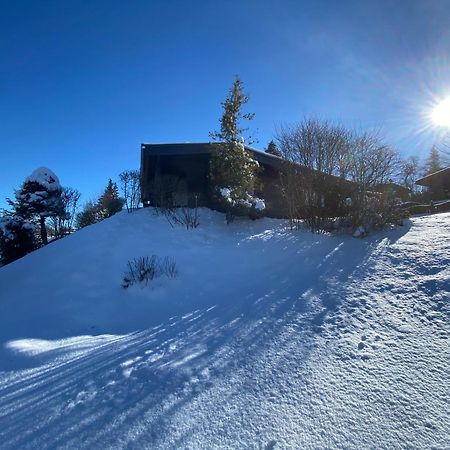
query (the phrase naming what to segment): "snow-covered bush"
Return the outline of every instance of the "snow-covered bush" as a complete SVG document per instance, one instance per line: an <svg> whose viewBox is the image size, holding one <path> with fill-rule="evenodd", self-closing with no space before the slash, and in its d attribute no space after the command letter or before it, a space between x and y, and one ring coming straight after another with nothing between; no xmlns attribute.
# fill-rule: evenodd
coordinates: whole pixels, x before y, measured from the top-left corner
<svg viewBox="0 0 450 450"><path fill-rule="evenodd" d="M360 226L357 227L353 234L353 237L359 238L364 237L368 234L367 233L364 227L360 225Z"/></svg>
<svg viewBox="0 0 450 450"><path fill-rule="evenodd" d="M43 245L47 244L48 240L46 224L46 218L64 215L64 205L61 198L62 190L58 177L49 169L45 167L40 167L34 171L30 176L26 178L21 188L15 193L16 201L14 202L10 200L8 202L13 208L17 215L27 220L38 222L40 227L40 235Z"/></svg>
<svg viewBox="0 0 450 450"><path fill-rule="evenodd" d="M352 227L354 237L366 237L371 231L380 230L389 226L396 225L403 226L404 219L408 218L409 215L406 209L401 208L395 200L389 198L387 195L379 193L366 193L363 201L356 199L350 203L349 212L349 221Z"/></svg>
<svg viewBox="0 0 450 450"><path fill-rule="evenodd" d="M0 217L0 261L3 266L24 256L32 251L36 248L35 235L35 225L19 216L15 215L7 215Z"/></svg>
<svg viewBox="0 0 450 450"><path fill-rule="evenodd" d="M148 282L159 276L165 276L172 279L176 278L178 272L175 260L169 256L162 259L155 255L150 256L152 257L145 256L136 258L127 262L127 270L122 281L122 287L127 288L134 284L143 283L148 284Z"/></svg>
<svg viewBox="0 0 450 450"><path fill-rule="evenodd" d="M234 190L230 187L221 187L219 190L220 195L224 201L228 204L230 209L231 209L235 215L248 215L250 218L255 219L263 216L266 206L265 201L262 199L249 194L250 193L245 193L242 195L235 195Z"/></svg>

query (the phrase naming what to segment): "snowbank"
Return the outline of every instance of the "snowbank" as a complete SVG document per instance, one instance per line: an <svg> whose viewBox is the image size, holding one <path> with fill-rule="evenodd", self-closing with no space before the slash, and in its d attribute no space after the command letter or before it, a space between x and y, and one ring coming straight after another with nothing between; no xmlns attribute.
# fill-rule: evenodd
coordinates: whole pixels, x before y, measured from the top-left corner
<svg viewBox="0 0 450 450"><path fill-rule="evenodd" d="M198 230L171 228L164 217L155 217L149 208L130 214L122 213L54 243L0 270L0 439L2 449L45 448L385 448L450 448L449 399L450 356L447 341L450 334L448 294L449 288L450 214L414 219L413 225L359 240L351 237L330 237L289 230L284 222L270 219L250 221L239 220L227 227L223 215L202 209ZM120 288L128 259L151 254L175 257L179 272L177 280L159 279L145 287Z"/></svg>

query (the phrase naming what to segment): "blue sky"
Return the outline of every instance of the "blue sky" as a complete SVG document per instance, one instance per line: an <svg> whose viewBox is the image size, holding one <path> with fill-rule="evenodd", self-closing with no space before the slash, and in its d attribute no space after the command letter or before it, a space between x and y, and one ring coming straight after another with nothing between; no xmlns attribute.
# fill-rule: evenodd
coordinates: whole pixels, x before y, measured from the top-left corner
<svg viewBox="0 0 450 450"><path fill-rule="evenodd" d="M100 193L109 178L128 168L139 168L140 142L191 142L208 140L208 132L217 129L221 102L225 97L236 73L240 75L251 98L248 110L257 114L251 126L259 141L254 147L264 148L280 124L293 122L309 114L338 121L350 127L381 129L385 139L406 156L411 154L426 155L439 132L430 126L427 114L433 102L450 94L450 4L447 0L305 1L114 1L47 1L0 0L0 207L34 168L44 165L56 172L63 184L81 190L84 202Z"/></svg>

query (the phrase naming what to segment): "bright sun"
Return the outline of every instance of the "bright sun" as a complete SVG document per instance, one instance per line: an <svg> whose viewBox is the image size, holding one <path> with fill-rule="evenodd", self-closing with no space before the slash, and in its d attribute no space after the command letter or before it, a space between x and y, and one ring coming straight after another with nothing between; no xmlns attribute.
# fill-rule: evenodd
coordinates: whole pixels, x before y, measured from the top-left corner
<svg viewBox="0 0 450 450"><path fill-rule="evenodd" d="M450 128L450 96L437 104L434 108L431 114L431 118L434 124L439 126L446 127Z"/></svg>

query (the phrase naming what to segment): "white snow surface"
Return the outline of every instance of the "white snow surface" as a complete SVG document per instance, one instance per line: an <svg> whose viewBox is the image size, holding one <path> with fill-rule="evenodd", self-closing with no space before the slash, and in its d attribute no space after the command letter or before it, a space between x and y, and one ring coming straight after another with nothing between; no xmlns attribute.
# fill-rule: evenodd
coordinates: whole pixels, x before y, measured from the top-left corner
<svg viewBox="0 0 450 450"><path fill-rule="evenodd" d="M450 214L415 218L406 226L358 240L348 236L329 236L289 230L284 220L239 221L227 226L221 214L202 209L199 229L171 228L166 219L147 209L128 214L122 213L51 244L0 270L0 449L94 448L160 449L247 449L363 449L450 448L450 304ZM120 287L128 259L152 254L175 257L179 273L177 280L157 279L145 286Z"/></svg>
<svg viewBox="0 0 450 450"><path fill-rule="evenodd" d="M231 202L232 201L231 196L231 192L232 192L231 188L227 187L223 187L219 189L220 195L224 198L229 202Z"/></svg>
<svg viewBox="0 0 450 450"><path fill-rule="evenodd" d="M219 189L220 195L230 203L234 205L237 204L249 208L254 208L258 211L261 211L265 209L265 202L262 198L255 197L250 194L246 193L246 199L240 199L236 201L232 199L231 193L232 195L232 189L228 187L223 187Z"/></svg>
<svg viewBox="0 0 450 450"><path fill-rule="evenodd" d="M33 171L31 175L25 179L25 182L37 182L48 190L60 190L61 186L58 178L53 171L46 167L39 167ZM47 195L46 191L35 193L38 194ZM37 200L41 200L38 197Z"/></svg>
<svg viewBox="0 0 450 450"><path fill-rule="evenodd" d="M256 210L261 211L265 209L265 202L263 199L257 198L256 197L252 200L254 200L254 206Z"/></svg>

